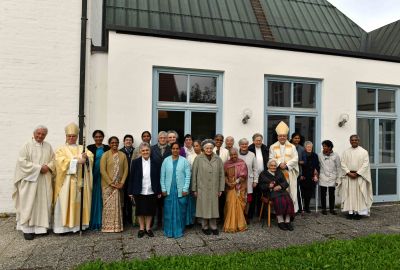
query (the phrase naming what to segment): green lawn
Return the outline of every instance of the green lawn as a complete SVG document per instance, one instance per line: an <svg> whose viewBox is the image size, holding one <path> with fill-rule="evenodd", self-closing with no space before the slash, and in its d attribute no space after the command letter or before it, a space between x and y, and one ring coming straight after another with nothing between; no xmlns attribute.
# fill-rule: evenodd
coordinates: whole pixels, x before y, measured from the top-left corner
<svg viewBox="0 0 400 270"><path fill-rule="evenodd" d="M240 252L223 255L204 255L186 256L156 257L143 261L135 260L109 263L105 263L98 261L82 265L77 268L80 270L97 269L147 269L151 270L160 269L182 269L186 270L195 269L236 269L240 270L247 269L331 269L339 270L346 269L380 269L384 270L393 269L400 269L400 235L371 235L371 236L350 240L333 240L322 243L317 243L309 245L267 250L259 252Z"/></svg>

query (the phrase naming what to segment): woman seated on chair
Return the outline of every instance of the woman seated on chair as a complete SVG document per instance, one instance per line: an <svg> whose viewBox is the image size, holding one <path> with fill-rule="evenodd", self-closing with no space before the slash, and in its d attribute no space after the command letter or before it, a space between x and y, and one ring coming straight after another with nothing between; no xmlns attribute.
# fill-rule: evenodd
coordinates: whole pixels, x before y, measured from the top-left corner
<svg viewBox="0 0 400 270"><path fill-rule="evenodd" d="M263 201L267 200L271 200L274 208L278 223L278 227L283 230L288 230L293 231L293 227L291 223L291 217L294 217L294 205L289 193L287 191L289 184L285 179L283 175L277 168L277 164L275 160L270 160L267 164L267 170L264 170L259 176L259 186L263 195Z"/></svg>

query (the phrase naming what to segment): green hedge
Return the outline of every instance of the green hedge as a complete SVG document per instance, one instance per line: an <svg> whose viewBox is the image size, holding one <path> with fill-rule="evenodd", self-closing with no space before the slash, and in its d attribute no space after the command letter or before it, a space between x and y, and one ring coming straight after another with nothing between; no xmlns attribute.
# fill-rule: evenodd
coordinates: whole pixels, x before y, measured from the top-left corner
<svg viewBox="0 0 400 270"><path fill-rule="evenodd" d="M400 269L400 235L372 235L367 237L359 238L352 240L335 240L303 246L299 246L255 252L240 252L223 255L204 255L184 256L156 257L146 260L121 261L109 263L105 263L98 261L87 263L78 267L79 270L106 269L146 269L151 270L160 269L182 269L186 270L195 269L236 269L240 270L249 269L333 269L337 270L348 269Z"/></svg>

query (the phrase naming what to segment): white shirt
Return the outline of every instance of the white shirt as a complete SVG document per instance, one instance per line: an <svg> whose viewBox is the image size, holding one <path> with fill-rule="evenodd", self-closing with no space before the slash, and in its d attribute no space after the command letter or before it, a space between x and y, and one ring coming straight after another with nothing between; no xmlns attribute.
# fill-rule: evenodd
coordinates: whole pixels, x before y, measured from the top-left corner
<svg viewBox="0 0 400 270"><path fill-rule="evenodd" d="M154 194L154 193L151 186L150 167L150 158L147 160L146 161L143 157L142 159L142 167L143 173L142 188L141 195L149 195Z"/></svg>
<svg viewBox="0 0 400 270"><path fill-rule="evenodd" d="M256 154L257 166L259 175L262 171L264 171L264 162L262 153L261 148L259 148L255 147Z"/></svg>

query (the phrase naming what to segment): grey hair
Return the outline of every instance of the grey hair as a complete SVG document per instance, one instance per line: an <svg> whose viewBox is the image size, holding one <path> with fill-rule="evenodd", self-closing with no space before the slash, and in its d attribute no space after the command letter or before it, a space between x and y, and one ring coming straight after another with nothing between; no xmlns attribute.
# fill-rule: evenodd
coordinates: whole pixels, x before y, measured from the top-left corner
<svg viewBox="0 0 400 270"><path fill-rule="evenodd" d="M237 153L238 155L238 149L234 147L233 147L229 149L229 154L232 155L230 154Z"/></svg>
<svg viewBox="0 0 400 270"><path fill-rule="evenodd" d="M167 132L163 131L161 131L158 133L158 137L163 136L167 136L168 135Z"/></svg>
<svg viewBox="0 0 400 270"><path fill-rule="evenodd" d="M150 149L152 148L150 147L149 143L145 142L143 142L139 145L139 149L141 150L146 147Z"/></svg>
<svg viewBox="0 0 400 270"><path fill-rule="evenodd" d="M276 160L272 159L270 159L267 163L267 167L269 167L272 163L276 163L274 164L278 165Z"/></svg>
<svg viewBox="0 0 400 270"><path fill-rule="evenodd" d="M304 143L304 147L308 146L309 145L313 146L313 143L311 141L307 141Z"/></svg>
<svg viewBox="0 0 400 270"><path fill-rule="evenodd" d="M249 141L245 138L241 138L243 139L240 139L238 143L239 145L244 144L249 144Z"/></svg>
<svg viewBox="0 0 400 270"><path fill-rule="evenodd" d="M178 133L174 130L170 130L166 132L168 137L168 134L173 133L175 134L177 140L179 137Z"/></svg>
<svg viewBox="0 0 400 270"><path fill-rule="evenodd" d="M257 137L261 137L262 141L263 139L263 135L260 133L255 133L252 137L253 142Z"/></svg>
<svg viewBox="0 0 400 270"><path fill-rule="evenodd" d="M211 139L206 139L202 141L201 144L201 148L204 149L206 145L211 144L214 148L215 146L215 142Z"/></svg>
<svg viewBox="0 0 400 270"><path fill-rule="evenodd" d="M42 125L37 125L39 126L36 126L33 132L34 134L37 130L41 130L42 129L46 131L46 135L48 132L48 128L46 126Z"/></svg>
<svg viewBox="0 0 400 270"><path fill-rule="evenodd" d="M232 139L234 142L234 137L230 136L228 136L225 138L225 142L230 139Z"/></svg>

